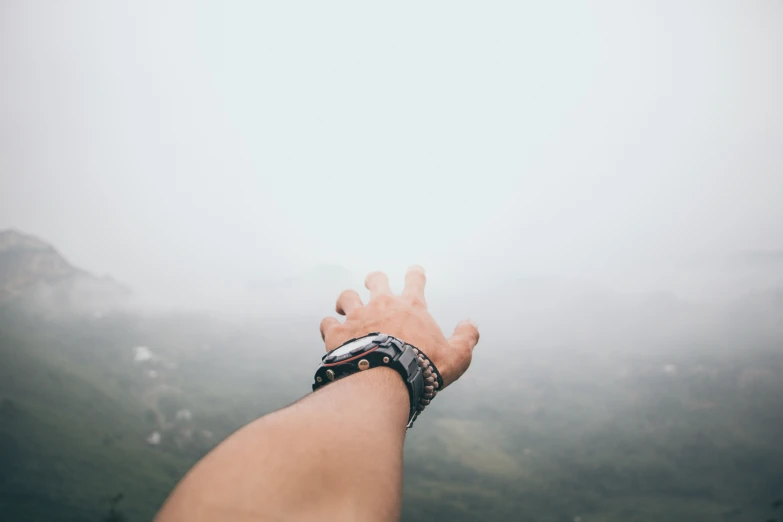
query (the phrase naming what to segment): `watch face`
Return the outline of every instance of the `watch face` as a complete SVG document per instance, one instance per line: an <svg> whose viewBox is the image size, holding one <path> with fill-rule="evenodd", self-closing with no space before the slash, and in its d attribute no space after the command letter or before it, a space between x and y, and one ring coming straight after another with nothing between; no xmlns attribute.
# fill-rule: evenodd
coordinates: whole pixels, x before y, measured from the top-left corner
<svg viewBox="0 0 783 522"><path fill-rule="evenodd" d="M330 357L338 357L347 354L352 350L357 348L371 344L375 336L361 338L346 344L336 349L329 354Z"/></svg>

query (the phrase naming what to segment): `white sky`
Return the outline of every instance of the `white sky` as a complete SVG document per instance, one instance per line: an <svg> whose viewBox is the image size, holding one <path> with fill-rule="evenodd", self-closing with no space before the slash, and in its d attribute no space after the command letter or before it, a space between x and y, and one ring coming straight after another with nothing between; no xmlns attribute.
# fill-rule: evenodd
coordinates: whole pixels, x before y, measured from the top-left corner
<svg viewBox="0 0 783 522"><path fill-rule="evenodd" d="M593 279L641 289L682 285L693 280L712 259L748 249L783 249L783 2L396 2L392 4L319 2L34 2L5 0L0 5L0 228L13 227L53 242L73 263L98 273L108 272L140 293L182 303L245 291L249 283L291 275L320 263L336 263L358 272L384 268L400 275L407 264L420 263L446 281L470 273L474 280L538 276Z"/></svg>

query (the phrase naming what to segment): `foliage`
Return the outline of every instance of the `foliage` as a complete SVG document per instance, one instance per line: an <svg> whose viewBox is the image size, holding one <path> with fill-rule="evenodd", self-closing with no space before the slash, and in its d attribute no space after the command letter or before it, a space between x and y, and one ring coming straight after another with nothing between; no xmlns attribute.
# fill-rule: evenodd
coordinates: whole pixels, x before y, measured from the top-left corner
<svg viewBox="0 0 783 522"><path fill-rule="evenodd" d="M745 322L709 336L689 332L664 342L639 330L621 339L586 338L584 345L554 345L524 352L521 346L484 346L463 383L444 393L407 436L403 519L410 522L439 520L632 521L769 520L781 512L769 503L783 492L783 450L780 441L783 358L781 338ZM290 343L282 349L273 329L195 316L108 315L100 318L68 317L42 319L7 307L0 309L0 512L4 521L148 521L184 472L221 439L251 419L296 400L307 391L315 354L303 336L283 335ZM148 346L155 358L136 363L134 347ZM161 434L158 444L148 442L153 430ZM293 331L280 319L274 328Z"/></svg>

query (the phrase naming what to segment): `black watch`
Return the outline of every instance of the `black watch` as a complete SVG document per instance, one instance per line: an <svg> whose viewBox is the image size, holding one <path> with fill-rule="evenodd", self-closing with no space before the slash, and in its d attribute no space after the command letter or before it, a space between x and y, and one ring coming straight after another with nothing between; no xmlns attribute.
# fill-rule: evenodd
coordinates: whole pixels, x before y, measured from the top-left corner
<svg viewBox="0 0 783 522"><path fill-rule="evenodd" d="M415 420L443 386L442 377L433 363L421 350L399 339L383 333L371 333L359 338L352 339L324 355L321 364L315 374L313 387L314 391L334 380L365 370L381 366L392 368L400 374L408 389L410 400L410 411L407 427L411 428Z"/></svg>

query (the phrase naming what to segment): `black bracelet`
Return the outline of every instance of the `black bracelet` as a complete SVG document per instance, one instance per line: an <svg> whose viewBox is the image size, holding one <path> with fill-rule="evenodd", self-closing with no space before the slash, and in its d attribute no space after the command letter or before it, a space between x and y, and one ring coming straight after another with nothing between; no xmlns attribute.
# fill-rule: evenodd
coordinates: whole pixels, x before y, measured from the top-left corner
<svg viewBox="0 0 783 522"><path fill-rule="evenodd" d="M418 348L392 336L380 333L372 333L362 337L352 339L324 355L321 364L315 374L313 387L314 391L330 382L371 368L385 366L393 369L399 373L405 383L409 393L410 405L409 417L407 427L412 427L415 420L443 387L443 380L434 363Z"/></svg>

